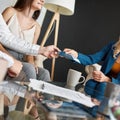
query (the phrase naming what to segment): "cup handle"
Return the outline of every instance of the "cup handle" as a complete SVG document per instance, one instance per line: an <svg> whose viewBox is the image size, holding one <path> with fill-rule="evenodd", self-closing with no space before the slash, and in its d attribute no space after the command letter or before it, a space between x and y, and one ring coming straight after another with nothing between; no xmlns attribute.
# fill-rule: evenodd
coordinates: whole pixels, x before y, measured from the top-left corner
<svg viewBox="0 0 120 120"><path fill-rule="evenodd" d="M83 80L78 82L79 83L84 83L85 81L85 77L84 76L80 76L80 77L79 81L82 77Z"/></svg>

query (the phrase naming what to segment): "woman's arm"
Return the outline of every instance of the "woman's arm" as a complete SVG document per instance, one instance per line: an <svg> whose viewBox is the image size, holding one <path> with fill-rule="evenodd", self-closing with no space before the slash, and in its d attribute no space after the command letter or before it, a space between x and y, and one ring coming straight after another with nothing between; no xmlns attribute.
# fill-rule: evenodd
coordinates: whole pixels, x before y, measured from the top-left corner
<svg viewBox="0 0 120 120"><path fill-rule="evenodd" d="M105 46L99 51L93 54L87 55L79 52L79 53L76 51L72 49L66 48L64 50L66 53L71 55L78 59L82 65L88 65L100 62L100 61L104 61L104 60L111 49L111 48L113 44L113 42L110 42L109 44Z"/></svg>
<svg viewBox="0 0 120 120"><path fill-rule="evenodd" d="M12 59L14 58L9 55L1 51L0 52L0 58L2 58L6 60L7 62L8 60L8 75L12 77L17 77L19 74L22 68L22 63L21 62L14 59Z"/></svg>
<svg viewBox="0 0 120 120"><path fill-rule="evenodd" d="M113 42L111 42L105 46L100 50L97 52L93 54L87 55L80 53L78 53L78 59L80 60L81 64L86 65L88 65L100 62L105 60L107 56L112 49L112 47L115 42L111 41Z"/></svg>
<svg viewBox="0 0 120 120"><path fill-rule="evenodd" d="M5 46L9 48L25 54L37 55L38 54L41 52L41 49L39 45L31 44L30 43L23 40L13 35L10 31L4 20L2 15L0 13L0 42Z"/></svg>
<svg viewBox="0 0 120 120"><path fill-rule="evenodd" d="M56 57L57 53L56 55L56 52L60 51L58 48L53 45L52 45L45 47L40 47L39 45L33 44L30 43L15 36L11 33L3 18L1 14L0 15L0 42L5 46L11 49L18 51L18 52L30 55L35 55L33 56L40 54L45 56L49 58Z"/></svg>
<svg viewBox="0 0 120 120"><path fill-rule="evenodd" d="M9 7L5 9L2 14L3 17L5 22L8 23L9 19L15 14L15 12L14 8L10 7ZM8 51L6 50L2 44L0 44L0 50L5 53L9 55L10 55Z"/></svg>
<svg viewBox="0 0 120 120"><path fill-rule="evenodd" d="M8 22L12 16L16 13L16 10L14 8L10 7L6 8L3 12L2 15L6 23L8 23Z"/></svg>

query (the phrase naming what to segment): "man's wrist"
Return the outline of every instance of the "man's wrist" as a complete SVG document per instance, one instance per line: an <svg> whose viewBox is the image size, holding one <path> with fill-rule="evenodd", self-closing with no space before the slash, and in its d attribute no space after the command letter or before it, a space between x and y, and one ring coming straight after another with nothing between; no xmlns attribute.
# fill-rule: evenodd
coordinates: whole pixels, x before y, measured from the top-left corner
<svg viewBox="0 0 120 120"><path fill-rule="evenodd" d="M44 51L44 47L41 47L40 45L39 50L38 54L39 54L43 55Z"/></svg>
<svg viewBox="0 0 120 120"><path fill-rule="evenodd" d="M4 53L0 51L0 57L4 59L8 62L8 68L10 68L14 63L14 62L13 58L5 53Z"/></svg>

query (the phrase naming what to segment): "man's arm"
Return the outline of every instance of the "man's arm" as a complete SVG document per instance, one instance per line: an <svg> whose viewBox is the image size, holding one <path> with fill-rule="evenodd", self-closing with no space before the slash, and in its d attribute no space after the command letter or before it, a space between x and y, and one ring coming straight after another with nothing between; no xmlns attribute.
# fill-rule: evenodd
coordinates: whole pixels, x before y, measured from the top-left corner
<svg viewBox="0 0 120 120"><path fill-rule="evenodd" d="M8 75L12 77L17 77L19 74L21 70L23 65L22 64L21 62L17 60L12 58L11 56L7 54L2 52L1 50L0 52L0 58L6 60L8 63ZM2 69L2 68L1 67L1 69Z"/></svg>
<svg viewBox="0 0 120 120"><path fill-rule="evenodd" d="M8 63L8 68L10 68L14 63L13 59L11 59L13 58L8 55L0 51L0 58L5 59Z"/></svg>
<svg viewBox="0 0 120 120"><path fill-rule="evenodd" d="M1 14L0 15L0 42L5 46L9 48L19 52L22 53L30 55L36 55L41 54L49 58L56 57L57 53L56 55L56 52L60 51L58 48L53 45L52 45L45 47L40 47L39 45L33 44L30 43L15 36L11 33L3 18Z"/></svg>
<svg viewBox="0 0 120 120"><path fill-rule="evenodd" d="M21 53L33 55L37 55L39 51L40 47L40 46L35 44L31 44L28 42L26 42L26 41L19 38L15 36L10 32L8 27L5 22L1 14L0 15L0 42L5 46L9 48L17 51Z"/></svg>

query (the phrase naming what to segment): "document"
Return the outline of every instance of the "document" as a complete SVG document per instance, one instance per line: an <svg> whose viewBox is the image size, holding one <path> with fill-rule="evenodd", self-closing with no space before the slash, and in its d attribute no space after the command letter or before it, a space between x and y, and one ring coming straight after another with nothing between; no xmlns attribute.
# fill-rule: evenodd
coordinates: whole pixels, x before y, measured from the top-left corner
<svg viewBox="0 0 120 120"><path fill-rule="evenodd" d="M25 97L24 96L26 92L26 88L23 86L22 86L19 84L15 82L8 81L4 81L0 83L0 92L5 93L5 94L14 96L17 95L21 97ZM12 99L11 96L10 98Z"/></svg>
<svg viewBox="0 0 120 120"><path fill-rule="evenodd" d="M34 90L38 90L37 91L46 93L61 97L72 100L73 101L80 103L86 106L91 107L95 106L95 105L91 100L91 98L87 96L82 93L75 91L65 88L54 85L53 84L38 80L34 79L30 79L30 84L28 85L34 89Z"/></svg>
<svg viewBox="0 0 120 120"><path fill-rule="evenodd" d="M61 57L63 57L67 59L75 62L80 64L80 62L76 57L75 59L72 55L68 54L64 53L66 52L61 51L57 53L59 54L58 55Z"/></svg>

